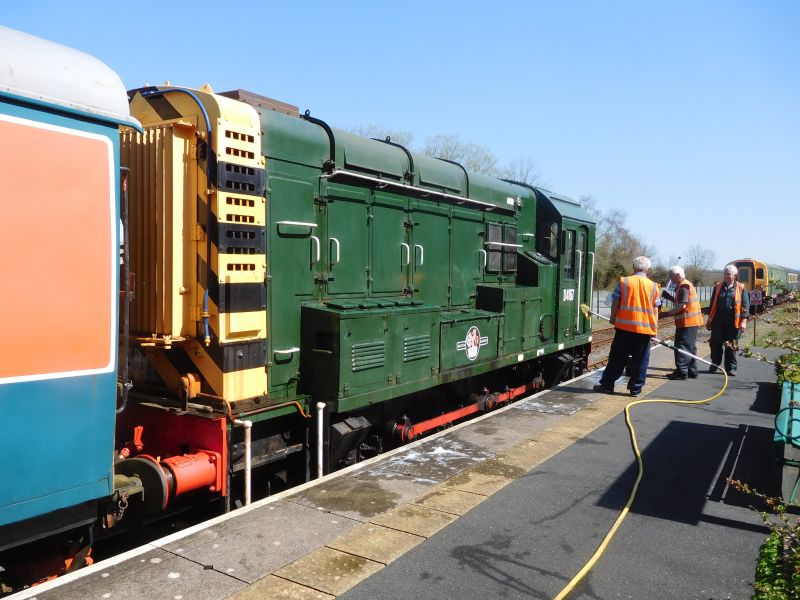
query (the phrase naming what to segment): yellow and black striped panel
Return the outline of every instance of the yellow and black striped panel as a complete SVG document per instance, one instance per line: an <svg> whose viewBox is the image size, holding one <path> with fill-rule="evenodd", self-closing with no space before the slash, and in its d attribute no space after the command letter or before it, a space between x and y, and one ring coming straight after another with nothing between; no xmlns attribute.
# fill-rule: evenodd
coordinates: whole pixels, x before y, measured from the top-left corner
<svg viewBox="0 0 800 600"><path fill-rule="evenodd" d="M187 156L185 177L178 183L185 189L191 184L192 195L173 193L184 200L183 213L195 222L183 240L183 253L191 257L183 293L189 297L192 306L185 316L184 331L188 331L190 339L186 354L210 391L231 401L264 395L266 391L266 288L265 175L259 116L251 106L216 94L207 86L199 90L167 88L146 88L132 92L131 111L148 128L177 123L194 127L195 139L192 156ZM199 343L206 337L203 316L206 290L210 344ZM162 185L177 184L179 177L162 172L159 177L170 179ZM188 368L183 361L175 358L176 368Z"/></svg>

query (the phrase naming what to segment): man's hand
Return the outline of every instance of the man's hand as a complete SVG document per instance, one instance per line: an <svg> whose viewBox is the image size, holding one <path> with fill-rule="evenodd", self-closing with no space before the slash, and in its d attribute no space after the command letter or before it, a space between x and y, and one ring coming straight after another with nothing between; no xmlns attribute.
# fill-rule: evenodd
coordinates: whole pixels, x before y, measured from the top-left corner
<svg viewBox="0 0 800 600"><path fill-rule="evenodd" d="M705 326L707 330L711 331L710 330L712 329L712 325L711 322L707 322Z"/></svg>

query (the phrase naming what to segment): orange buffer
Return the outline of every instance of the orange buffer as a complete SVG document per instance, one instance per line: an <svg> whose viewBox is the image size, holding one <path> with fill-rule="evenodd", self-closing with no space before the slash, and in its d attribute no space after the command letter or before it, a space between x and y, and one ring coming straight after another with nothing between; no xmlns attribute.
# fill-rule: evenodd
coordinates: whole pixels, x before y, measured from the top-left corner
<svg viewBox="0 0 800 600"><path fill-rule="evenodd" d="M174 486L173 494L177 496L201 488L207 488L211 492L219 492L222 488L223 467L219 454L202 450L194 452L162 459L161 464L170 470Z"/></svg>
<svg viewBox="0 0 800 600"><path fill-rule="evenodd" d="M413 424L407 419L391 424L390 431L395 438L404 443L410 442L422 435L433 430L469 416L481 412L487 412L518 397L534 392L544 387L544 382L540 377L531 382L515 388L509 389L501 393L486 393L480 396L473 396L474 402L468 405L419 423Z"/></svg>
<svg viewBox="0 0 800 600"><path fill-rule="evenodd" d="M154 515L164 510L174 497L199 489L205 489L213 493L218 493L222 490L225 476L225 465L219 453L206 450L196 450L196 451L173 456L161 460L149 455L143 454L116 463L115 470L117 474L138 478L144 490L143 502L146 514Z"/></svg>

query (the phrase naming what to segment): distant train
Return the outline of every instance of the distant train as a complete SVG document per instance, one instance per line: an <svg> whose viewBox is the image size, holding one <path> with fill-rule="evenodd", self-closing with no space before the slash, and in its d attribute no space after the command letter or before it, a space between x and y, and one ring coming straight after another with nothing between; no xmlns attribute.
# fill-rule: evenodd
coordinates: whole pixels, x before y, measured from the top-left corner
<svg viewBox="0 0 800 600"><path fill-rule="evenodd" d="M732 260L729 264L734 264L738 270L738 281L744 284L747 291L761 290L764 307L779 304L788 298L789 294L796 292L800 289L800 270L794 270L784 267L767 263L751 258ZM750 310L755 313L755 305Z"/></svg>
<svg viewBox="0 0 800 600"><path fill-rule="evenodd" d="M206 88L150 87L126 92L117 74L91 56L0 26L0 130L0 281L0 329L4 339L0 373L0 457L0 582L10 588L62 573L88 563L94 532L136 522L189 503L217 499L224 508L249 499L252 481L260 481L260 493L326 473L583 371L590 353L591 325L578 308L591 297L596 225L578 203L539 188L469 172L457 163L416 154L390 140L366 139L335 129L295 107L240 90L219 95ZM18 570L25 557L33 570Z"/></svg>

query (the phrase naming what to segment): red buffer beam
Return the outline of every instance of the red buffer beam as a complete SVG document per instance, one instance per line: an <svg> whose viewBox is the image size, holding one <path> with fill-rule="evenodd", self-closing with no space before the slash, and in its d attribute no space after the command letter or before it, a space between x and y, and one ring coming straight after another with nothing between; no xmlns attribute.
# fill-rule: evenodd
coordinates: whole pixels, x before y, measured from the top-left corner
<svg viewBox="0 0 800 600"><path fill-rule="evenodd" d="M431 431L477 413L490 411L499 406L520 397L534 392L544 387L544 382L540 377L527 384L498 393L486 393L476 397L473 403L419 423L413 424L408 419L393 423L391 430L394 437L404 443L410 442Z"/></svg>

